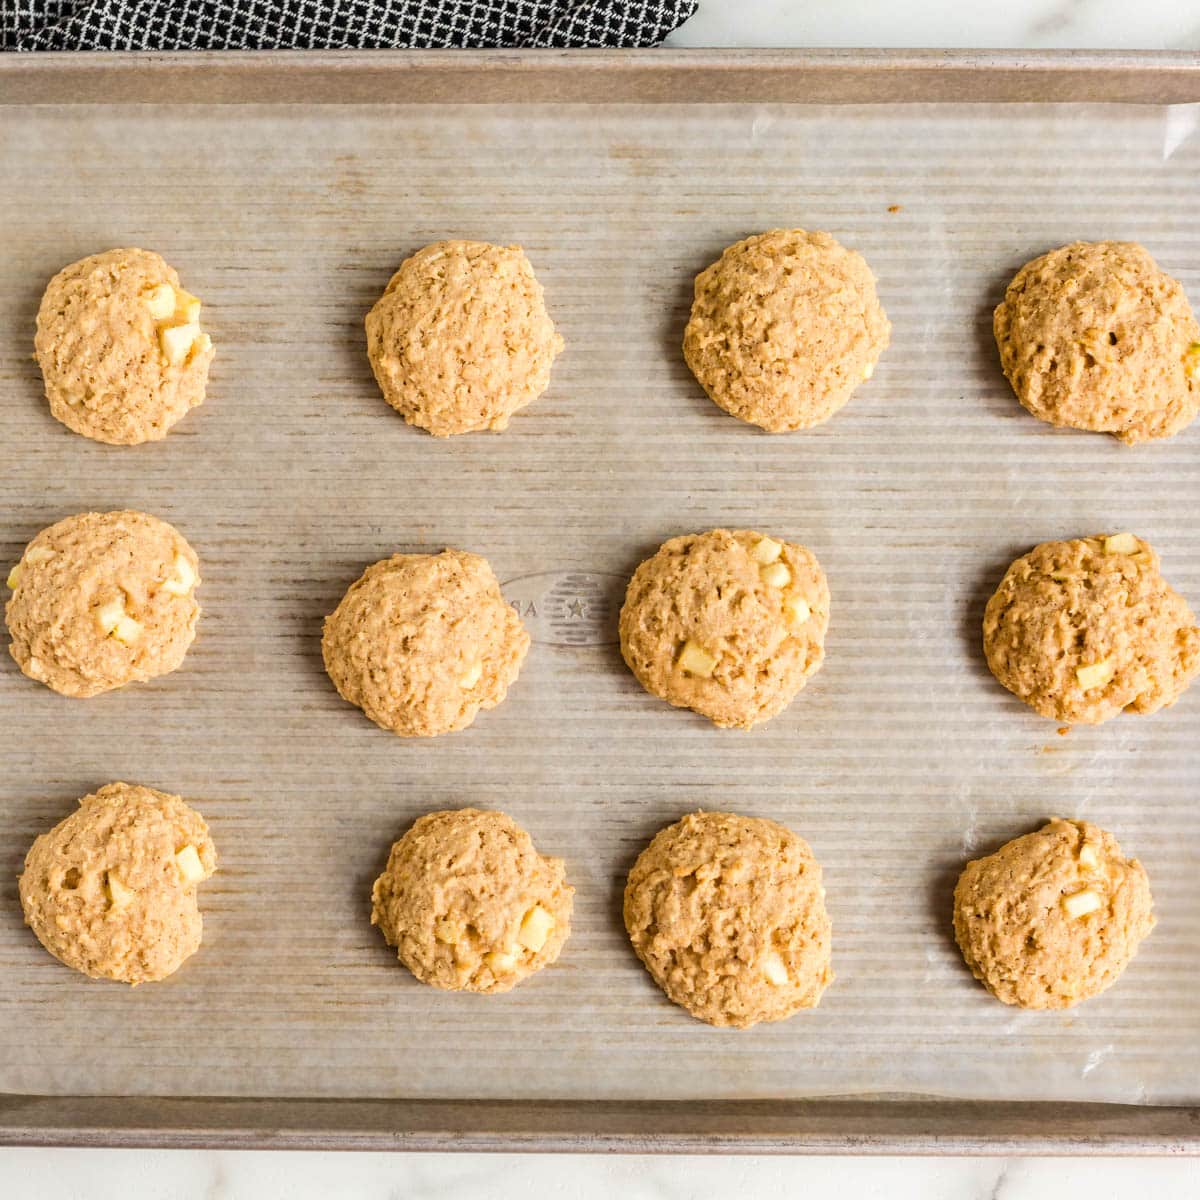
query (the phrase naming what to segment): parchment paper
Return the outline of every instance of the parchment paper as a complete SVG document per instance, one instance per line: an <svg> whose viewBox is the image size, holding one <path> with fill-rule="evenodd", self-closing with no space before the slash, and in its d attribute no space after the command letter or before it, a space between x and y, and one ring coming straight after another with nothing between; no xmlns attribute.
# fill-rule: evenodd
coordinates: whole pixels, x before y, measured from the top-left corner
<svg viewBox="0 0 1200 1200"><path fill-rule="evenodd" d="M1200 604L1200 427L1164 444L1129 449L1106 437L1054 431L1023 413L999 373L989 313L1017 266L1072 238L1137 238L1200 299L1200 148L1194 108L329 107L4 109L0 138L0 557L7 566L40 528L74 511L135 506L177 523L203 559L201 633L182 670L157 682L84 702L64 700L0 665L0 1088L13 1091L175 1095L720 1098L908 1091L973 1098L1200 1101L1200 893L1195 751L1200 693L1151 718L1129 717L1062 737L992 681L978 647L982 606L1011 558L1043 539L1131 528L1158 547L1170 582ZM838 979L817 1011L739 1034L697 1024L661 996L629 950L618 912L624 873L654 830L699 806L774 816L806 836L826 868ZM786 713L750 735L722 731L644 695L618 658L614 617L629 571L669 535L716 526L753 527L804 542L825 564L834 596L827 665ZM829 425L773 438L722 414L693 383L678 352L693 276L735 238L782 224L829 230L869 258L895 332L874 378ZM205 945L171 982L132 989L84 980L48 957L22 923L15 882L27 846L89 790L117 778L183 793L212 823L221 871L203 890ZM405 426L377 395L365 358L361 318L405 255L443 235L523 244L567 342L548 393L501 435L438 441ZM320 621L366 564L394 551L437 550L448 544L486 553L536 640L510 700L462 735L408 744L381 731L337 697L320 666ZM1149 870L1161 923L1123 979L1107 994L1067 1013L1020 1014L995 1002L968 975L950 937L950 892L961 864L1058 813L1108 826ZM466 803L504 807L568 865L577 891L574 932L559 965L502 998L449 995L416 984L368 924L368 889L392 842L423 811ZM49 417L30 356L35 306L50 274L82 254L133 243L160 250L201 298L218 351L207 403L158 446L110 449L69 434Z"/></svg>

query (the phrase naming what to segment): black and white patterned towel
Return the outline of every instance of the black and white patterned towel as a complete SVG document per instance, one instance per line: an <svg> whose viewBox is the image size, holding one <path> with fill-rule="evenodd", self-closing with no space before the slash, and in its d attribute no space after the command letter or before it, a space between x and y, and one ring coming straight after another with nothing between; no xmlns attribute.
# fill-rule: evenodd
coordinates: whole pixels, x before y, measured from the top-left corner
<svg viewBox="0 0 1200 1200"><path fill-rule="evenodd" d="M696 0L357 0L0 0L0 50L378 49L383 48L588 47L640 47L655 45L696 11Z"/></svg>

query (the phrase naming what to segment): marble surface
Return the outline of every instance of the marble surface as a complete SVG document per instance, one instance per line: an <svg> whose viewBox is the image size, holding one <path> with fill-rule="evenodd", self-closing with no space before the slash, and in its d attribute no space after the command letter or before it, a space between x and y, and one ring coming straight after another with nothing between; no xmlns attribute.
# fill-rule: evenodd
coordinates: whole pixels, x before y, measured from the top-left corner
<svg viewBox="0 0 1200 1200"><path fill-rule="evenodd" d="M837 1192L860 1200L1063 1200L1082 1195L1092 1200L1153 1194L1157 1200L1188 1200L1200 1194L1200 1160L1060 1159L644 1158L598 1156L364 1155L285 1153L158 1152L24 1149L0 1151L0 1196L100 1200L242 1200L304 1200L426 1198L437 1200L620 1197L627 1199L781 1196L802 1187L810 1194ZM1010 0L998 6L952 0L910 0L906 5L875 0L702 0L700 12L669 40L677 46L863 46L1200 48L1200 0Z"/></svg>
<svg viewBox="0 0 1200 1200"><path fill-rule="evenodd" d="M700 10L667 43L680 46L939 47L1010 48L1048 47L1149 49L1200 48L1200 2L1191 0L1065 0L1010 0L996 5L967 0L912 0L908 3L890 3L885 0L700 0Z"/></svg>
<svg viewBox="0 0 1200 1200"><path fill-rule="evenodd" d="M18 1150L0 1158L0 1195L55 1200L139 1200L162 1197L172 1200L408 1200L612 1200L695 1200L837 1194L858 1200L1102 1200L1153 1195L1158 1200L1194 1198L1200 1185L1200 1160L935 1159L915 1158L702 1158L590 1156L307 1154Z"/></svg>

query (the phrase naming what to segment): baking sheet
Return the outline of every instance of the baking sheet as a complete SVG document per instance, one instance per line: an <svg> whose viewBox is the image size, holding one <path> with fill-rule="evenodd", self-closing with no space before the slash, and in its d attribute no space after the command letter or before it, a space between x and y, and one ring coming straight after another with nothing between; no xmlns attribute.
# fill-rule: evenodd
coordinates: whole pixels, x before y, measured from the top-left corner
<svg viewBox="0 0 1200 1200"><path fill-rule="evenodd" d="M1037 252L1075 238L1137 238L1200 297L1200 239L1189 223L1200 179L1196 107L431 106L44 107L0 113L0 555L10 563L38 529L76 510L136 506L178 524L203 559L201 633L182 671L152 684L81 703L60 699L0 664L4 765L0 784L0 1088L11 1092L183 1096L738 1099L908 1092L976 1098L1197 1102L1200 883L1190 865L1200 834L1193 749L1200 701L1061 737L992 681L977 647L983 603L1013 556L1043 539L1128 527L1156 544L1171 582L1199 602L1197 431L1138 450L1037 424L1013 400L995 362L989 313L1014 269ZM618 915L624 874L655 829L700 805L782 819L808 839L825 866L837 978L818 1011L742 1033L708 1029L665 1002L629 950ZM644 694L619 661L613 619L628 572L668 535L715 526L755 527L808 544L827 568L834 600L826 666L786 713L750 735L719 731ZM693 276L729 242L765 227L826 228L867 255L895 330L874 378L833 422L811 433L771 438L720 413L691 380L678 351ZM204 889L205 947L171 982L132 990L82 980L46 956L22 924L14 880L28 844L90 789L118 777L183 793L211 821L222 869ZM405 426L378 397L365 358L360 320L404 255L443 235L524 244L567 344L548 393L502 434L438 442ZM1058 813L1111 827L1150 872L1161 923L1117 988L1068 1013L1019 1014L994 1002L968 976L950 938L949 893L962 862ZM320 621L366 564L396 550L437 550L447 544L486 553L536 640L510 700L459 736L404 744L337 698L320 667ZM422 811L462 803L502 806L567 863L577 892L573 935L558 965L505 997L452 996L416 985L367 923L369 887L392 841ZM122 243L159 249L201 298L218 351L208 401L160 445L115 450L71 436L48 417L30 356L33 318L45 280L66 261Z"/></svg>

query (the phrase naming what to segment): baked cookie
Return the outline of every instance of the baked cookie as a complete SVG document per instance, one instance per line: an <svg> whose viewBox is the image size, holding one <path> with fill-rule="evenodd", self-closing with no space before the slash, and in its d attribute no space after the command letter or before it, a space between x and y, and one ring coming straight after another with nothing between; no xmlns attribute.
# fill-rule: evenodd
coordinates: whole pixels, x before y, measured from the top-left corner
<svg viewBox="0 0 1200 1200"><path fill-rule="evenodd" d="M734 416L774 433L806 429L826 421L845 405L854 389L871 375L890 338L890 324L878 300L873 275L861 255L842 246L830 234L796 229L765 232L734 244L696 278L694 301L683 344L684 357L697 380L717 405Z"/></svg>
<svg viewBox="0 0 1200 1200"><path fill-rule="evenodd" d="M531 641L514 609L506 603L490 564L480 555L449 549L438 555L398 554L369 566L325 622L322 649L327 672L342 697L361 708L373 722L401 736L431 736L467 728L480 710L498 706L516 679Z"/></svg>
<svg viewBox="0 0 1200 1200"><path fill-rule="evenodd" d="M1035 416L1054 425L1110 433L1129 445L1176 434L1200 412L1200 330L1181 285L1161 270L1147 251L1136 243L1104 241L1095 243L1077 242L1052 251L1026 264L1015 276L994 315L994 330L1003 369L1022 405Z"/></svg>
<svg viewBox="0 0 1200 1200"><path fill-rule="evenodd" d="M637 568L628 586L619 621L620 646L626 663L646 690L676 706L690 708L720 726L746 729L781 712L822 665L831 600L825 576L815 556L804 547L753 532L718 530L672 538Z"/></svg>
<svg viewBox="0 0 1200 1200"><path fill-rule="evenodd" d="M7 578L12 592L5 608L12 656L25 674L65 696L88 697L135 682L143 682L177 669L194 638L200 609L194 590L200 582L198 557L183 536L165 521L136 511L79 514L62 520L37 534Z"/></svg>
<svg viewBox="0 0 1200 1200"><path fill-rule="evenodd" d="M1158 556L1148 544L1128 532L1040 544L1012 564L985 609L983 643L988 665L999 682L1043 716L1070 723L1099 724L1125 711L1147 714L1176 701L1200 670L1200 631L1187 604L1160 576Z"/></svg>
<svg viewBox="0 0 1200 1200"><path fill-rule="evenodd" d="M1054 818L1039 831L1016 838L991 855L968 863L957 884L954 899L954 934L969 969L995 997L1007 1004L1036 1009L1065 1008L1100 993L1115 982L1155 924L1147 875L1139 861L1124 858L1114 836L1088 823Z"/></svg>
<svg viewBox="0 0 1200 1200"><path fill-rule="evenodd" d="M188 411L202 403L214 350L211 340L199 325L200 301L182 288L178 275L158 254L136 248L112 250L82 259L59 272L48 285L37 316L35 355L43 374L47 399L53 416L75 432L106 444L129 445L161 439Z"/></svg>
<svg viewBox="0 0 1200 1200"><path fill-rule="evenodd" d="M402 264L366 318L368 356L385 400L409 422L439 436L506 428L512 414L538 398L549 385L551 366L564 345L546 310L541 287L521 247L448 240L426 246Z"/></svg>
<svg viewBox="0 0 1200 1200"><path fill-rule="evenodd" d="M780 1020L818 1004L823 991L831 982L831 925L825 908L821 869L806 842L784 826L770 820L723 813L696 812L659 832L639 857L629 875L624 894L624 918L635 952L670 1000L707 1024L745 1028L762 1021Z"/></svg>
<svg viewBox="0 0 1200 1200"><path fill-rule="evenodd" d="M563 860L540 855L528 834L504 813L469 808L431 813L420 818L392 848L386 868L372 888L372 921L418 980L443 989L490 993L504 992L556 960L568 936L574 889L566 883Z"/></svg>
<svg viewBox="0 0 1200 1200"><path fill-rule="evenodd" d="M49 832L38 837L26 857L18 888L26 920L43 946L60 961L90 977L111 979L132 984L162 980L175 972L201 945L202 921L197 902L197 885L210 877L216 868L216 853L204 820L178 796L118 781L82 798L78 809Z"/></svg>

